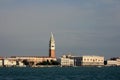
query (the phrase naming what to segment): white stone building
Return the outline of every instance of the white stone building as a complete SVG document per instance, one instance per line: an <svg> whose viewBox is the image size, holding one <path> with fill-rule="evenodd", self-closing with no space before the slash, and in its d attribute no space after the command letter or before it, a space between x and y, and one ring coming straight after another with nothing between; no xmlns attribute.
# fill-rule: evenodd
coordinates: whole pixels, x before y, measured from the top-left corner
<svg viewBox="0 0 120 80"><path fill-rule="evenodd" d="M100 66L104 65L104 57L102 56L82 56L81 59L81 65L84 66Z"/></svg>
<svg viewBox="0 0 120 80"><path fill-rule="evenodd" d="M3 63L4 66L8 67L12 66L16 66L16 60L14 60L10 58L4 58Z"/></svg>
<svg viewBox="0 0 120 80"><path fill-rule="evenodd" d="M74 59L71 58L71 55L64 55L61 57L60 64L61 62L61 66L74 66Z"/></svg>
<svg viewBox="0 0 120 80"><path fill-rule="evenodd" d="M120 58L116 58L115 60L107 60L107 66L120 66Z"/></svg>
<svg viewBox="0 0 120 80"><path fill-rule="evenodd" d="M3 66L3 59L4 58L0 57L0 67Z"/></svg>
<svg viewBox="0 0 120 80"><path fill-rule="evenodd" d="M0 59L0 66L3 66L3 59Z"/></svg>
<svg viewBox="0 0 120 80"><path fill-rule="evenodd" d="M16 66L22 67L26 67L23 62L19 61L18 60L18 65Z"/></svg>
<svg viewBox="0 0 120 80"><path fill-rule="evenodd" d="M67 55L63 55L61 58L61 66L100 66L104 65L104 57L102 56L81 56L83 57L75 56Z"/></svg>

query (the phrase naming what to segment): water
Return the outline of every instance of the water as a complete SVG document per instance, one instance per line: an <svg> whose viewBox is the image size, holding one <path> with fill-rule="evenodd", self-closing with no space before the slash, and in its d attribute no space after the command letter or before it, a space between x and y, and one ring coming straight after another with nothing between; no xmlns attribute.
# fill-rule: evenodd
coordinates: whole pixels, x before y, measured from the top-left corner
<svg viewBox="0 0 120 80"><path fill-rule="evenodd" d="M19 68L15 67L17 68L0 68L0 80L120 80L120 67L100 67L102 68L94 67L59 67L43 68Z"/></svg>

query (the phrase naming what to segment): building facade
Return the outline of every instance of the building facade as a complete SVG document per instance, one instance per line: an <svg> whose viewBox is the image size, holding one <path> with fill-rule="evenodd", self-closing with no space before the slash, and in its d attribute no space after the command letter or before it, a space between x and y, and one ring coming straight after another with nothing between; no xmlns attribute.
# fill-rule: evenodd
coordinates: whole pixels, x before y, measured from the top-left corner
<svg viewBox="0 0 120 80"><path fill-rule="evenodd" d="M102 56L81 56L83 57L78 56L64 55L61 57L61 63L60 61L62 67L63 66L100 66L104 65L104 57Z"/></svg>
<svg viewBox="0 0 120 80"><path fill-rule="evenodd" d="M53 60L56 61L56 58L49 57L45 56L12 56L11 58L15 59L15 60L23 62L21 61L26 60L29 62L34 62L34 64L36 64L40 62L47 61L48 60L49 61Z"/></svg>
<svg viewBox="0 0 120 80"><path fill-rule="evenodd" d="M0 59L0 66L3 66L3 61L4 60Z"/></svg>
<svg viewBox="0 0 120 80"><path fill-rule="evenodd" d="M76 56L72 57L74 60L74 65L77 66L81 66L82 57L79 56Z"/></svg>
<svg viewBox="0 0 120 80"><path fill-rule="evenodd" d="M117 58L113 60L107 60L107 66L120 66L120 58Z"/></svg>
<svg viewBox="0 0 120 80"><path fill-rule="evenodd" d="M14 66L18 65L17 64L16 60L11 58L4 58L3 62L3 66L9 67Z"/></svg>
<svg viewBox="0 0 120 80"><path fill-rule="evenodd" d="M84 66L100 66L104 65L104 57L102 56L82 56L81 59L81 65Z"/></svg>
<svg viewBox="0 0 120 80"><path fill-rule="evenodd" d="M63 55L60 60L61 67L62 66L74 66L74 59L70 56L72 55Z"/></svg>
<svg viewBox="0 0 120 80"><path fill-rule="evenodd" d="M3 59L4 58L0 57L0 66L3 66Z"/></svg>

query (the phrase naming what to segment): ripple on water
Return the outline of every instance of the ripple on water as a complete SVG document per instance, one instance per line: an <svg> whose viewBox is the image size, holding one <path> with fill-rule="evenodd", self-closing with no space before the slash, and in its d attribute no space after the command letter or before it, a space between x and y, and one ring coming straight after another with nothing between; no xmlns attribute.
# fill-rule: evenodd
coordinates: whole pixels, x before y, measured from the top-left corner
<svg viewBox="0 0 120 80"><path fill-rule="evenodd" d="M94 67L66 67L68 68L64 67L66 68L57 67L54 67L50 68L0 68L0 80L120 80L120 75L119 77L120 71L120 67L104 67L100 68Z"/></svg>

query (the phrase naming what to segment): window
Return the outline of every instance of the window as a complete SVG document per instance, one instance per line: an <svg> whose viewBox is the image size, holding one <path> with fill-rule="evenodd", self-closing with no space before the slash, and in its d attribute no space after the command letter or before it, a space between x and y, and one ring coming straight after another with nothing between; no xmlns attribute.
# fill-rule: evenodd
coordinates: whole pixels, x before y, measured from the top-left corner
<svg viewBox="0 0 120 80"><path fill-rule="evenodd" d="M83 60L86 61L86 59Z"/></svg>
<svg viewBox="0 0 120 80"><path fill-rule="evenodd" d="M97 59L96 60L97 62Z"/></svg>
<svg viewBox="0 0 120 80"><path fill-rule="evenodd" d="M92 61L92 59L89 60Z"/></svg>
<svg viewBox="0 0 120 80"><path fill-rule="evenodd" d="M89 59L86 60L89 61Z"/></svg>
<svg viewBox="0 0 120 80"><path fill-rule="evenodd" d="M54 47L53 45L52 47Z"/></svg>

